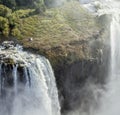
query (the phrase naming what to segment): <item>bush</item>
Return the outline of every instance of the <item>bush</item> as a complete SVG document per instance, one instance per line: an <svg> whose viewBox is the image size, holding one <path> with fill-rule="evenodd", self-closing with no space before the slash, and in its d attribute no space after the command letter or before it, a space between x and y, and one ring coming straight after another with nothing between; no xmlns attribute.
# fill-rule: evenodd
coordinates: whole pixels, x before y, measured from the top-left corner
<svg viewBox="0 0 120 115"><path fill-rule="evenodd" d="M30 13L31 15L34 11L34 9L21 9L19 10L18 10L13 13L16 17L21 18L25 18L30 16Z"/></svg>
<svg viewBox="0 0 120 115"><path fill-rule="evenodd" d="M8 17L12 12L12 10L7 7L3 5L0 5L0 16L4 17Z"/></svg>
<svg viewBox="0 0 120 115"><path fill-rule="evenodd" d="M15 23L17 19L15 15L11 14L8 18L9 24L9 26L13 28L13 26L14 28L16 24Z"/></svg>
<svg viewBox="0 0 120 115"><path fill-rule="evenodd" d="M5 28L2 33L4 36L8 37L9 33L9 28Z"/></svg>
<svg viewBox="0 0 120 115"><path fill-rule="evenodd" d="M11 34L11 35L16 37L20 37L20 32L18 28L16 27L12 29Z"/></svg>
<svg viewBox="0 0 120 115"><path fill-rule="evenodd" d="M0 30L1 32L4 36L8 36L9 34L9 24L8 19L4 18L5 17L0 17Z"/></svg>

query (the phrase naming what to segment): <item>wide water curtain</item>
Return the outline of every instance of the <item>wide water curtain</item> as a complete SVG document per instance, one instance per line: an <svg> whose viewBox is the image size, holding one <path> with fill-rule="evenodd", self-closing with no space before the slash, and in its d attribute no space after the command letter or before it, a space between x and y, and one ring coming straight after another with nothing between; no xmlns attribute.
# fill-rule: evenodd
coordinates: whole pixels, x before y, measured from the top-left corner
<svg viewBox="0 0 120 115"><path fill-rule="evenodd" d="M0 47L0 98L0 115L60 115L60 108L58 98L58 94L55 81L54 75L50 64L48 60L44 57L38 55L34 55L23 51L21 46L17 45L15 45L15 47L13 42L4 42Z"/></svg>

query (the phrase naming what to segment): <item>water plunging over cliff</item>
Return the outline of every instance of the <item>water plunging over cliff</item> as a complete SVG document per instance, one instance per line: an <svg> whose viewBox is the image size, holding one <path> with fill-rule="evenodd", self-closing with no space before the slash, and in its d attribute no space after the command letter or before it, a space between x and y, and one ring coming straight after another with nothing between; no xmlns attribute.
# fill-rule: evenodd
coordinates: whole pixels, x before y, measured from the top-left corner
<svg viewBox="0 0 120 115"><path fill-rule="evenodd" d="M18 45L14 46L12 42L4 42L0 47L0 115L60 115L60 108L58 98L58 94L55 81L54 75L50 64L48 60L45 58L41 56L37 55L35 55L22 51L22 47Z"/></svg>
<svg viewBox="0 0 120 115"><path fill-rule="evenodd" d="M117 6L115 6L115 8L119 9L119 10L117 10L111 14L112 18L111 24L110 27L110 31L111 35L110 33L111 47L111 60L109 76L109 80L107 86L107 91L104 97L103 98L103 102L101 110L102 111L98 114L101 115L120 115L120 111L119 107L120 105L120 13L119 15L120 8L120 7L117 7L118 5L120 6L120 3L118 2L117 1Z"/></svg>
<svg viewBox="0 0 120 115"><path fill-rule="evenodd" d="M100 104L101 104L101 106L98 111L93 115L120 115L120 108L119 110L120 102L120 1L116 0L109 0L103 1L101 0L101 3L99 0L99 5L100 3L101 7L98 11L97 9L97 15L101 16L102 15L110 15L111 17L110 29L110 33L111 51L111 58L109 72L109 77L108 81L106 85L106 92L104 92L104 94Z"/></svg>

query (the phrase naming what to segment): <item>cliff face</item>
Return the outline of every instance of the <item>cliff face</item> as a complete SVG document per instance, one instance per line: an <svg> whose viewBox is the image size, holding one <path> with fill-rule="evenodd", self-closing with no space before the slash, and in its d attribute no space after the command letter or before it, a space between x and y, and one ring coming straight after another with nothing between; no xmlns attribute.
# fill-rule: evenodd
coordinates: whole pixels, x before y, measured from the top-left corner
<svg viewBox="0 0 120 115"><path fill-rule="evenodd" d="M104 90L104 85L105 85L107 80L109 57L104 57L104 56L99 59L88 59L90 60L82 59L80 60L67 65L65 64L61 66L61 64L56 68L54 69L60 95L60 99L62 107L62 112L66 112L79 108L79 109L83 107L81 106L83 106L85 110L85 106L86 108L85 112L89 111L90 107L94 106L100 101L98 101L101 94L101 92L93 93L97 90Z"/></svg>

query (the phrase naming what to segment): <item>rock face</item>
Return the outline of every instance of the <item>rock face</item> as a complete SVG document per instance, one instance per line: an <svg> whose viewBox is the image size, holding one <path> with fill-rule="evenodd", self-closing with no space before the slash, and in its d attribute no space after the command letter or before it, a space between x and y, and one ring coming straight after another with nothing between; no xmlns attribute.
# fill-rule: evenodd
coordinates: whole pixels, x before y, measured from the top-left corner
<svg viewBox="0 0 120 115"><path fill-rule="evenodd" d="M91 105L94 103L98 104L97 103L101 92L97 92L97 94L95 94L93 93L97 91L95 90L100 90L104 89L104 86L106 82L107 78L107 71L108 67L106 66L108 63L108 61L104 62L105 60L101 62L101 61L96 60L92 59L94 60L83 60L77 61L69 65L65 65L61 67L58 67L55 71L56 78L60 95L60 98L62 107L62 111L64 112L72 110L79 108L84 105L85 108L86 106L86 110L84 111L89 111L90 107L96 105ZM96 95L97 99L95 97ZM95 88L92 87L94 86Z"/></svg>
<svg viewBox="0 0 120 115"><path fill-rule="evenodd" d="M75 109L80 108L84 110L85 111L89 111L91 107L96 107L99 101L101 95L101 90L104 90L104 86L107 80L108 69L110 49L108 44L104 44L99 35L98 39L93 39L92 44L92 46L90 40L89 42L83 41L78 42L78 41L70 43L71 47L75 47L73 48L77 49L73 51L69 50L70 55L68 55L65 57L60 56L62 55L58 55L58 57L53 58L51 61L53 65L54 70L59 91L59 94L62 108L62 112L66 114L68 112L72 110L77 110ZM59 54L59 51L56 51L58 49L56 48L55 50L57 55L58 54ZM82 57L81 52L83 53L85 57ZM80 48L81 46L84 47L84 50ZM61 52L63 51L64 53L64 50L61 50ZM57 61L56 65L55 62L55 61Z"/></svg>

